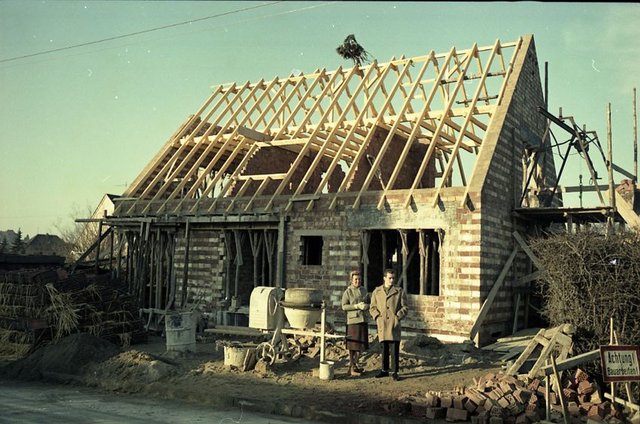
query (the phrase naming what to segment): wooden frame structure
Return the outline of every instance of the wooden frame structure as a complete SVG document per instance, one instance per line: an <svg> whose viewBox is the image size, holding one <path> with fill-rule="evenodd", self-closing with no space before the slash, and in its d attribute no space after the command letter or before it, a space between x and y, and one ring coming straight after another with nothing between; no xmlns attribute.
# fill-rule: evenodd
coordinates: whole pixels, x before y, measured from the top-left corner
<svg viewBox="0 0 640 424"><path fill-rule="evenodd" d="M358 208L365 192L380 191L377 206L381 210L390 192L403 190L405 208L412 203L415 191L425 187L425 175L430 167L435 167L436 185L432 205L437 205L442 189L449 186L467 187L473 176L475 161L496 108L500 104L522 42L521 38L515 42L503 43L498 40L491 46L480 47L475 44L469 49L438 54L432 51L420 57L392 59L388 62L331 71L319 69L311 73L264 81L226 84L215 87L207 100L178 130L126 191L115 213L119 216L191 215L269 212L278 204L282 210L289 210L295 202L306 202L306 210L312 210L319 195L331 196L330 209L335 208L337 196L352 196L351 206ZM270 149L289 152L292 161L271 165L271 172L249 173L248 164ZM386 175L381 175L381 162L395 137L404 141L394 168ZM374 134L381 129L385 137L375 157L366 154ZM423 155L417 170L406 165L416 146L421 146ZM399 181L399 176L408 173L415 177L410 181ZM367 171L356 180L355 174Z"/></svg>

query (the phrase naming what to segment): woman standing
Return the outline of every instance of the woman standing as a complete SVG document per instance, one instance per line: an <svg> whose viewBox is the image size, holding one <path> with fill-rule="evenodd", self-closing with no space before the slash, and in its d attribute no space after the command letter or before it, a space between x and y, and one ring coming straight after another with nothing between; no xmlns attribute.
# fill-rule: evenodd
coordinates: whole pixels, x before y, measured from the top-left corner
<svg viewBox="0 0 640 424"><path fill-rule="evenodd" d="M369 307L369 296L366 289L362 285L362 281L359 271L352 271L350 274L350 285L343 294L342 299L342 308L346 313L346 347L349 351L349 373L353 376L359 376L364 370L358 366L358 362L361 352L368 349L368 326L366 312Z"/></svg>

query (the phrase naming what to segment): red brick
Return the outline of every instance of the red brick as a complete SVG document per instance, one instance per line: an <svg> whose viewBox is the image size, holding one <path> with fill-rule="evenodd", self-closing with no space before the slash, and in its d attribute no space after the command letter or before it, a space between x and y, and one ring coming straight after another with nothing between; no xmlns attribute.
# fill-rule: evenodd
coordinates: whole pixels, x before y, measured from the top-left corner
<svg viewBox="0 0 640 424"><path fill-rule="evenodd" d="M448 408L453 406L453 398L450 396L442 396L440 400L440 406L444 408Z"/></svg>
<svg viewBox="0 0 640 424"><path fill-rule="evenodd" d="M440 402L440 398L436 395L430 393L426 393L425 397L427 406L434 407L435 407L439 406Z"/></svg>
<svg viewBox="0 0 640 424"><path fill-rule="evenodd" d="M446 420L449 421L467 421L469 417L469 413L466 409L448 408L447 411L446 416Z"/></svg>
<svg viewBox="0 0 640 424"><path fill-rule="evenodd" d="M594 392L595 390L594 386L591 382L584 380L579 383L578 386L577 390L579 394L590 394Z"/></svg>
<svg viewBox="0 0 640 424"><path fill-rule="evenodd" d="M453 407L457 409L465 409L465 406L464 406L467 400L467 397L465 396L455 396L453 400Z"/></svg>
<svg viewBox="0 0 640 424"><path fill-rule="evenodd" d="M446 415L446 408L438 407L427 407L426 412L425 414L426 418L433 419L441 419L445 417Z"/></svg>

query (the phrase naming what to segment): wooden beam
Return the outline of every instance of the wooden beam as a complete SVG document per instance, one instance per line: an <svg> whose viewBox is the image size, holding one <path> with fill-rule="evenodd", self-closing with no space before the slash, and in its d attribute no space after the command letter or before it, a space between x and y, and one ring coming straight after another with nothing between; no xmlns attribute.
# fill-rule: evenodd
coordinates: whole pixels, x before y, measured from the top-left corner
<svg viewBox="0 0 640 424"><path fill-rule="evenodd" d="M239 130L249 118L251 112L246 110L244 117L239 121L235 120L239 113L259 89L263 89L261 100L265 97L267 92L272 88L276 80L273 80L270 86L265 89L262 84L257 84L240 104L238 109L231 113L230 119L225 123L213 142L210 142L208 146L171 194L165 202L165 204L171 199L175 197L192 177L196 177L198 171L210 152L212 152L217 143L221 140L231 121L235 121L236 125L228 139L219 146L213 159L210 160L202 173L196 180L186 194L182 198L174 210L178 211L185 199L193 197L197 189L202 183L207 175L219 161L232 143ZM243 138L234 149L237 155L240 146L245 144L248 139ZM251 111L254 110L259 101L253 104ZM230 162L231 156L226 161L227 167ZM205 196L209 191L205 190L206 191L201 198ZM208 186L213 187L215 182ZM159 210L164 210L164 205ZM239 94L245 90L241 90Z"/></svg>
<svg viewBox="0 0 640 424"><path fill-rule="evenodd" d="M453 168L455 158L457 157L458 149L459 149L467 127L470 121L471 115L470 110L466 116L457 139L453 147L452 156L448 162L445 169L439 185L435 192L433 201L432 202L432 207L435 207L438 203L440 199L440 194L443 187ZM497 40L491 53L482 77L471 101L471 105L470 109L474 108L482 91L490 66L494 59L497 51L500 46L499 40ZM475 56L477 52L477 45L473 45L471 56ZM471 62L471 58L469 58L469 63ZM462 78L465 74L461 74Z"/></svg>
<svg viewBox="0 0 640 424"><path fill-rule="evenodd" d="M293 175L299 166L302 160L310 149L311 142L315 139L320 127L320 126L310 134L309 141L303 147L294 161L290 166L286 176L282 181L265 207L265 211L270 210L276 197L279 196L291 179ZM318 99L312 108L312 110L318 105L329 90L336 78L339 73L337 71L331 78L329 82L320 95ZM322 115L319 122L325 122L329 115L329 110L326 110ZM309 112L305 117L304 122L310 118L312 112ZM338 100L335 98L330 102L330 107Z"/></svg>
<svg viewBox="0 0 640 424"><path fill-rule="evenodd" d="M513 235L515 239L523 250L531 260L538 270L544 270L544 267L540 261L537 257L531 250L527 244L518 232L514 230Z"/></svg>
<svg viewBox="0 0 640 424"><path fill-rule="evenodd" d="M376 155L375 160L353 204L354 209L358 207L363 192L367 190L382 161L391 142L396 133L400 121L396 121L390 130L379 151ZM419 74L399 112L400 116L403 116L406 112L417 89L419 80L425 72L430 62L429 61L425 61L419 72ZM408 62L392 89L392 93L396 92L408 70L412 66L412 62ZM383 184L383 190L387 190ZM383 108L382 113L386 110Z"/></svg>
<svg viewBox="0 0 640 424"><path fill-rule="evenodd" d="M502 286L504 280L509 270L518 251L518 246L516 246L508 258L502 270L493 285L487 297L483 303L477 316L473 326L470 332L470 339L473 340L478 333L481 326L499 290Z"/></svg>
<svg viewBox="0 0 640 424"><path fill-rule="evenodd" d="M148 211L153 202L159 199L164 193L172 185L173 181L186 166L199 149L195 146L181 161L177 168L168 177L165 182L147 205L142 212L144 214ZM242 93L249 84L247 81L242 88L222 111L205 132L202 139L204 139L216 129L218 124L224 115L231 110L233 104L240 98ZM232 124L232 120L230 117L218 132L219 136ZM186 184L187 178L194 170L193 166L188 174L183 177L182 181L179 185L180 189ZM173 198L177 192L175 189L169 198ZM191 137L197 132L194 130L195 131L189 136ZM200 154L200 158L204 157L204 154ZM215 145L210 143L209 148ZM182 147L187 146L185 143ZM220 99L225 100L226 98ZM167 203L165 202L163 206Z"/></svg>
<svg viewBox="0 0 640 424"><path fill-rule="evenodd" d="M164 164L157 173L151 182L147 184L142 193L138 196L138 200L135 201L128 210L126 214L130 214L134 209L140 199L146 198L149 193L163 177L165 174L171 167L174 161L177 161L188 146L188 142L180 146ZM189 135L189 139L191 139L207 124L209 119L217 109L221 106L225 99L227 94L221 96L213 107L208 111L206 115ZM208 105L206 102L199 110L200 113L194 116L200 117L200 115ZM185 133L181 131L174 141L178 140ZM221 92L221 85L215 93L217 94ZM154 167L156 170L160 165L160 161ZM210 129L215 128L216 124L210 126ZM152 171L148 171L150 176ZM186 130L189 127L185 127Z"/></svg>
<svg viewBox="0 0 640 424"><path fill-rule="evenodd" d="M407 208L410 204L413 197L413 194L423 176L430 158L433 153L433 149L435 148L435 144L429 145L429 147L423 159L418 171L410 188L408 191L407 197L404 203L404 207ZM458 79L458 84L454 87L453 91L450 95L449 99L445 108L445 112L449 110L455 100L456 94L463 82L463 76L471 62L471 54L469 54L464 65L464 70L460 75ZM433 140L437 140L439 137L445 123L445 119L439 120L439 122L433 136ZM452 49L453 54L455 55L455 49Z"/></svg>

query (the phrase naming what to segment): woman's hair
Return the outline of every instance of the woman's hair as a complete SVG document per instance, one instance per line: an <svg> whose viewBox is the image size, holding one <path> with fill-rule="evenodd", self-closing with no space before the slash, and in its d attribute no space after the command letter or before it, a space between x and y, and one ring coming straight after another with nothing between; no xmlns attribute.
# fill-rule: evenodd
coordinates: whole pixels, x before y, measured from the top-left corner
<svg viewBox="0 0 640 424"><path fill-rule="evenodd" d="M350 276L349 281L351 281L355 275L360 276L360 271L356 270L350 272Z"/></svg>

